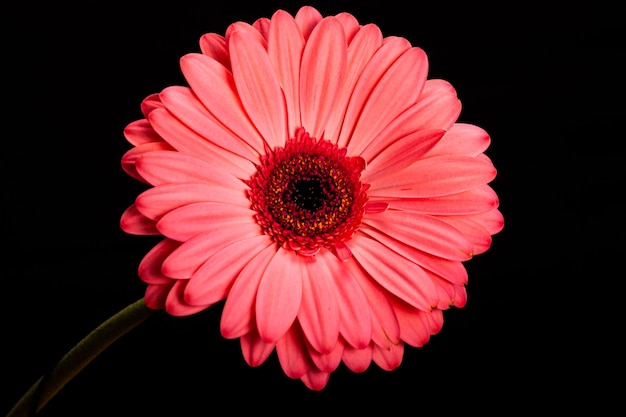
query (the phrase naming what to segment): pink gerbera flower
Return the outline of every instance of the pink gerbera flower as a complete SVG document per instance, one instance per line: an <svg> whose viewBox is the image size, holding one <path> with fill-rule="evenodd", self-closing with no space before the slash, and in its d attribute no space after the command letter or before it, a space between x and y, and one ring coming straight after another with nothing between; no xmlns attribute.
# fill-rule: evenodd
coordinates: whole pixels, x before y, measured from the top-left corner
<svg viewBox="0 0 626 417"><path fill-rule="evenodd" d="M504 227L497 196L489 185L497 171L485 153L491 138L478 126L456 122L462 108L454 88L446 81L427 78L428 63L425 52L401 37L384 37L376 24L362 25L348 12L324 18L314 7L301 8L294 17L282 10L251 25L241 22L230 25L224 36L212 33L200 37L200 53L190 53L179 61L188 86L172 86L146 98L142 105L143 118L129 124L123 133L133 147L122 157L123 168L129 175L150 185L122 215L121 228L131 234L164 236L139 264L139 277L146 282L145 304L178 316L193 314L224 300L220 330L225 338L239 338L244 358L251 367L263 363L274 350L285 373L315 390L322 389L341 361L352 371L362 372L373 362L387 371L400 365L405 345L420 347L442 328L442 310L465 305L467 274L463 262L489 249L492 236Z"/></svg>

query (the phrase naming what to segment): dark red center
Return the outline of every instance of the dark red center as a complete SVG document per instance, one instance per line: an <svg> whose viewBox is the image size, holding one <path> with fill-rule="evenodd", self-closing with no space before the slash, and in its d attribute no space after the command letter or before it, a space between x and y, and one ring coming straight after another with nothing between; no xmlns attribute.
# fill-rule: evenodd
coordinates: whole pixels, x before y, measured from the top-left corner
<svg viewBox="0 0 626 417"><path fill-rule="evenodd" d="M327 140L318 140L309 136L303 129L299 129L294 138L290 139L284 147L274 149L262 158L257 173L247 182L250 187L249 196L253 207L257 212L257 220L267 234L271 236L282 246L306 255L314 254L322 247L332 247L335 242L348 240L360 223L367 198L366 187L360 183L360 175L365 166L364 160L360 157L346 157L346 149L340 149Z"/></svg>

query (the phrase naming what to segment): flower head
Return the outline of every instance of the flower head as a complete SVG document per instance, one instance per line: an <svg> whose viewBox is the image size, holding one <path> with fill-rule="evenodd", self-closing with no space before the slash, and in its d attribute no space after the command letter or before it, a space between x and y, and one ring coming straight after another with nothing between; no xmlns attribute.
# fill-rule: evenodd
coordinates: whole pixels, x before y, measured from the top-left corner
<svg viewBox="0 0 626 417"><path fill-rule="evenodd" d="M465 305L467 274L463 262L489 249L492 236L504 227L497 196L489 185L497 172L485 153L491 137L478 126L456 122L462 108L454 88L445 80L427 79L428 65L425 52L401 37L384 37L376 24L361 24L349 13L323 17L315 8L304 6L293 16L282 10L251 25L239 21L229 26L224 36L209 32L200 38L200 52L187 54L179 61L188 86L170 86L142 102L143 118L129 124L123 133L133 147L121 159L126 173L149 186L122 215L121 228L131 234L163 236L139 264L139 277L147 283L145 302L150 308L167 310L172 315L190 315L224 300L220 329L225 338L239 338L244 358L252 367L262 363L275 350L284 373L315 390L324 388L331 372L343 362L351 371L362 372L373 362L387 371L400 365L405 345L420 347L442 328L444 310Z"/></svg>

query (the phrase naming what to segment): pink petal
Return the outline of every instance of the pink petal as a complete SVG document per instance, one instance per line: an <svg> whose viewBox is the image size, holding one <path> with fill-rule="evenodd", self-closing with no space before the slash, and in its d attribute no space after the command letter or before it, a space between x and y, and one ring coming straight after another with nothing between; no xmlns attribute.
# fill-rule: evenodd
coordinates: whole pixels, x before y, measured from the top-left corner
<svg viewBox="0 0 626 417"><path fill-rule="evenodd" d="M385 200L391 208L436 215L462 215L486 212L498 207L499 203L499 198L490 186L485 185L466 191L449 195L430 198L420 198L410 199L406 198L390 199Z"/></svg>
<svg viewBox="0 0 626 417"><path fill-rule="evenodd" d="M326 124L324 135L325 138L335 143L340 134L348 104L355 85L365 66L382 43L382 33L376 25L370 24L363 27L356 35L348 48L347 55L347 65L346 76L340 87L333 109Z"/></svg>
<svg viewBox="0 0 626 417"><path fill-rule="evenodd" d="M225 39L223 36L213 33L207 33L202 35L199 42L200 49L203 54L208 56L215 60L230 70L230 57L229 57Z"/></svg>
<svg viewBox="0 0 626 417"><path fill-rule="evenodd" d="M194 203L205 202L221 202L231 205L243 206L250 203L244 191L223 186L219 184L195 183L175 183L173 184L165 184L153 187L141 193L136 199L135 204L140 212L145 216L153 220L157 220L167 213L180 207Z"/></svg>
<svg viewBox="0 0 626 417"><path fill-rule="evenodd" d="M148 182L137 170L136 165L137 159L147 153L159 150L174 150L167 142L151 142L149 143L141 144L127 151L123 156L121 160L121 165L124 171L133 178L144 183Z"/></svg>
<svg viewBox="0 0 626 417"><path fill-rule="evenodd" d="M249 234L252 234L252 230L257 230L256 234L260 234L260 229L254 218L256 212L243 206L235 205L226 203L206 202L199 202L186 205L173 210L167 213L161 218L157 224L158 230L164 235L172 239L180 241L185 241L199 234L209 230L221 229L225 229L239 225ZM250 225L248 228L244 225Z"/></svg>
<svg viewBox="0 0 626 417"><path fill-rule="evenodd" d="M156 235L160 234L156 227L156 223L142 214L137 208L135 204L133 204L126 209L123 213L120 220L120 226L123 231L130 234L141 235Z"/></svg>
<svg viewBox="0 0 626 417"><path fill-rule="evenodd" d="M422 49L414 47L403 53L384 73L382 77L376 84L364 105L353 132L348 151L354 154L353 146L358 146L372 141L381 131L404 111L415 103L421 92L427 77L428 63L426 55Z"/></svg>
<svg viewBox="0 0 626 417"><path fill-rule="evenodd" d="M256 314L258 331L262 339L268 343L275 343L292 326L301 304L302 294L302 283L300 257L293 252L282 249L279 249L273 257L259 286L256 302Z"/></svg>
<svg viewBox="0 0 626 417"><path fill-rule="evenodd" d="M165 304L166 311L173 316L185 316L194 314L205 309L208 306L192 306L187 304L184 300L184 294L185 288L188 282L187 280L177 280L168 295Z"/></svg>
<svg viewBox="0 0 626 417"><path fill-rule="evenodd" d="M367 228L362 228L361 232L380 242L380 243L425 269L453 283L461 285L467 283L468 274L462 262L449 260L427 253L394 238L378 230Z"/></svg>
<svg viewBox="0 0 626 417"><path fill-rule="evenodd" d="M276 344L276 350L280 365L287 376L296 379L304 375L309 369L311 365L308 356L302 332L296 322L284 335L279 338Z"/></svg>
<svg viewBox="0 0 626 417"><path fill-rule="evenodd" d="M158 108L162 108L163 106L160 100L158 93L152 93L145 98L141 103L141 110L144 118L148 118L149 114L154 110Z"/></svg>
<svg viewBox="0 0 626 417"><path fill-rule="evenodd" d="M330 114L334 109L336 97L343 81L347 63L347 45L342 26L335 18L329 17L321 21L314 29L304 49L300 75L300 101L302 125L312 137L319 138L323 136L326 123Z"/></svg>
<svg viewBox="0 0 626 417"><path fill-rule="evenodd" d="M233 76L241 100L248 115L267 143L272 148L284 145L287 138L287 126L285 102L278 79L264 45L256 41L254 36L248 36L244 31L236 31L231 34L229 41L229 48L233 70Z"/></svg>
<svg viewBox="0 0 626 417"><path fill-rule="evenodd" d="M369 143L361 142L350 147L352 153L359 154L367 160L371 159L405 136L424 130L447 130L451 128L458 117L461 110L461 104L456 95L455 91L449 83L439 80L427 80L422 93L416 103L400 114L392 121Z"/></svg>
<svg viewBox="0 0 626 417"><path fill-rule="evenodd" d="M221 317L220 327L222 335L226 338L237 338L249 332L252 328L254 324L255 306L255 300L259 284L272 258L277 250L275 246L268 246L260 252L245 266L234 282L225 301Z"/></svg>
<svg viewBox="0 0 626 417"><path fill-rule="evenodd" d="M320 391L326 386L330 376L329 372L324 372L314 368L310 368L307 373L300 378L306 387L314 391Z"/></svg>
<svg viewBox="0 0 626 417"><path fill-rule="evenodd" d="M128 142L136 146L154 142L163 142L163 140L154 130L146 118L129 123L125 128L123 133Z"/></svg>
<svg viewBox="0 0 626 417"><path fill-rule="evenodd" d="M266 17L263 17L258 19L254 22L252 26L256 29L263 38L265 40L267 40L269 36L270 26L272 22L271 21L271 20Z"/></svg>
<svg viewBox="0 0 626 417"><path fill-rule="evenodd" d="M301 263L302 289L302 301L297 316L305 337L314 349L323 354L328 353L335 348L339 334L339 315L336 295L337 289L331 278L319 264L314 257L305 257Z"/></svg>
<svg viewBox="0 0 626 417"><path fill-rule="evenodd" d="M193 91L216 118L236 135L247 140L249 145L253 147L259 154L263 153L263 138L255 128L246 113L238 95L232 73L218 62L205 55L192 53L184 56L181 60L181 69Z"/></svg>
<svg viewBox="0 0 626 417"><path fill-rule="evenodd" d="M379 346L374 346L373 352L372 359L378 366L384 370L390 371L395 369L401 364L403 356L404 350L404 343L401 342L397 344L392 344L387 348L383 348Z"/></svg>
<svg viewBox="0 0 626 417"><path fill-rule="evenodd" d="M426 158L418 161L403 170L387 176L372 183L368 193L369 197L391 197L414 198L434 197L453 194L479 187L493 180L496 174L496 170L490 162L471 157L450 155Z"/></svg>
<svg viewBox="0 0 626 417"><path fill-rule="evenodd" d="M172 282L172 278L168 277L162 273L161 267L164 260L174 250L180 245L180 243L167 239L163 239L152 248L144 257L140 263L138 269L138 276L145 282L151 284L168 284Z"/></svg>
<svg viewBox="0 0 626 417"><path fill-rule="evenodd" d="M370 313L372 320L372 341L380 346L384 346L390 343L398 343L400 336L400 329L392 307L387 296L387 291L382 287L352 258L343 264L350 270L351 276L356 280L370 307Z"/></svg>
<svg viewBox="0 0 626 417"><path fill-rule="evenodd" d="M295 19L298 24L305 39L308 39L310 35L313 30L319 23L323 18L323 17L318 10L310 6L302 6L295 15Z"/></svg>
<svg viewBox="0 0 626 417"><path fill-rule="evenodd" d="M230 42L232 34L238 31L242 33L246 33L252 39L256 42L260 43L265 49L267 46L265 35L262 31L266 30L266 25L258 23L263 22L263 17L262 19L257 20L254 25L241 21L235 22L228 26L225 36L227 45L229 49L229 53L233 53L230 50Z"/></svg>
<svg viewBox="0 0 626 417"><path fill-rule="evenodd" d="M441 219L454 227L461 232L473 245L473 255L484 253L491 246L492 240L491 235L486 228L469 216L445 216Z"/></svg>
<svg viewBox="0 0 626 417"><path fill-rule="evenodd" d="M411 346L416 347L420 347L426 344L430 338L430 328L426 316L431 312L425 312L415 308L397 299L392 299L391 301L400 325L402 340Z"/></svg>
<svg viewBox="0 0 626 417"><path fill-rule="evenodd" d="M435 309L431 311L431 313L426 315L430 329L430 334L437 334L441 329L443 325L443 311L441 310Z"/></svg>
<svg viewBox="0 0 626 417"><path fill-rule="evenodd" d="M437 276L433 275L432 277L436 290L438 294L438 303L434 306L436 309L447 310L453 305L455 301L456 291L455 286L448 281L444 280Z"/></svg>
<svg viewBox="0 0 626 417"><path fill-rule="evenodd" d="M245 360L249 366L254 367L261 365L269 356L274 349L275 345L263 342L255 329L240 338L241 349Z"/></svg>
<svg viewBox="0 0 626 417"><path fill-rule="evenodd" d="M350 240L350 246L355 258L364 269L383 287L388 291L416 307L428 311L437 301L437 294L430 278L421 267L410 261L379 242L363 236Z"/></svg>
<svg viewBox="0 0 626 417"><path fill-rule="evenodd" d="M371 344L366 347L361 349L358 349L347 346L345 347L343 352L342 359L344 363L352 372L359 373L363 372L367 370L372 360L373 350L373 344Z"/></svg>
<svg viewBox="0 0 626 417"><path fill-rule="evenodd" d="M379 47L363 69L353 89L339 137L337 142L340 147L346 147L351 140L356 125L362 112L364 107L369 100L373 90L384 74L398 57L411 48L410 43L405 39L396 37L384 38L382 45ZM349 152L356 155L350 146Z"/></svg>
<svg viewBox="0 0 626 417"><path fill-rule="evenodd" d="M338 367L341 362L344 346L340 338L338 341L330 352L326 353L321 353L307 344L308 349L308 353L312 361L316 368L320 371L329 373L334 371Z"/></svg>
<svg viewBox="0 0 626 417"><path fill-rule="evenodd" d="M414 132L392 143L372 159L367 162L367 170L364 172L361 180L366 183L372 183L379 179L402 170L419 159L438 142L445 133L445 130L432 129Z"/></svg>
<svg viewBox="0 0 626 417"><path fill-rule="evenodd" d="M167 284L149 284L146 288L144 296L144 301L147 307L157 310L165 309L165 305L167 297L169 293L175 282L174 279Z"/></svg>
<svg viewBox="0 0 626 417"><path fill-rule="evenodd" d="M325 274L333 279L336 288L337 302L339 309L339 330L341 334L350 345L357 348L362 348L368 345L372 336L372 321L368 302L359 286L352 276L350 271L328 251L321 251L316 257Z"/></svg>
<svg viewBox="0 0 626 417"><path fill-rule="evenodd" d="M288 128L287 129L288 135L293 135L298 127L302 126L300 115L300 95L299 91L300 77L300 64L305 43L302 34L293 17L285 11L279 10L272 17L268 41L268 54L272 66L276 71L284 96L286 107Z"/></svg>
<svg viewBox="0 0 626 417"><path fill-rule="evenodd" d="M175 183L195 183L199 182L203 183L216 184L223 187L231 187L235 189L243 190L247 188L245 183L229 172L222 169L215 164L189 155L178 152L166 151L154 151L143 155L136 161L136 165L138 173L153 185L157 186L162 184Z"/></svg>
<svg viewBox="0 0 626 417"><path fill-rule="evenodd" d="M173 86L165 89L161 92L161 99L167 109L151 113L150 120L157 129L178 149L199 157L205 155L210 161L215 153L222 153L226 150L229 159L235 160L237 164L247 164L246 160L253 161L258 160L258 154L242 139L235 135L218 121L202 104L188 87ZM233 153L243 158L238 158L229 153ZM197 136L187 130L192 130Z"/></svg>
<svg viewBox="0 0 626 417"><path fill-rule="evenodd" d="M358 33L361 28L361 26L356 18L352 14L345 12L341 12L337 14L336 13L335 18L342 24L345 33L348 44L350 44L354 36Z"/></svg>
<svg viewBox="0 0 626 417"><path fill-rule="evenodd" d="M470 259L473 253L473 246L466 236L448 223L435 217L418 213L394 210L388 210L382 214L370 215L363 218L364 223L398 240L425 252L450 260L463 261Z"/></svg>
<svg viewBox="0 0 626 417"><path fill-rule="evenodd" d="M491 140L486 131L479 127L474 125L463 123L456 123L435 147L429 152L429 156L450 155L456 155L477 156L486 150L490 144Z"/></svg>
<svg viewBox="0 0 626 417"><path fill-rule="evenodd" d="M227 244L260 234L258 227L254 222L231 225L230 227L220 227L220 225L215 225L210 229L191 238L183 243L167 257L163 263L162 270L165 275L174 278L189 278L201 264L202 264L214 253Z"/></svg>
<svg viewBox="0 0 626 417"><path fill-rule="evenodd" d="M476 213L472 215L472 218L480 224L487 229L488 232L492 235L499 233L503 229L504 225L504 219L502 213L496 208L491 209L491 210L480 213Z"/></svg>
<svg viewBox="0 0 626 417"><path fill-rule="evenodd" d="M185 291L185 299L188 304L195 305L210 305L225 299L234 281L250 261L254 259L258 254L274 243L265 235L259 235L240 240L225 246L213 254L192 274Z"/></svg>

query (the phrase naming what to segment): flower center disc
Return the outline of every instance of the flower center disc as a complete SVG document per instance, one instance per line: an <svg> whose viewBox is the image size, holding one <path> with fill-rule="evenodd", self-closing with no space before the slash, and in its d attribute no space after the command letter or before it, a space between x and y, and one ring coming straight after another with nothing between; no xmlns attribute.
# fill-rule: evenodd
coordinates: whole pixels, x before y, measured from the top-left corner
<svg viewBox="0 0 626 417"><path fill-rule="evenodd" d="M301 128L296 132L296 136L288 141L284 147L276 148L263 157L257 173L247 182L250 187L249 196L253 207L257 212L256 220L268 235L272 236L283 247L297 251L302 254L314 254L322 247L332 247L335 242L348 240L360 222L367 199L366 188L360 182L360 175L365 166L364 160L360 157L346 157L346 149L340 149L329 141L312 138Z"/></svg>

